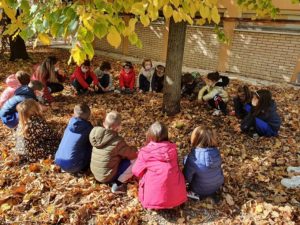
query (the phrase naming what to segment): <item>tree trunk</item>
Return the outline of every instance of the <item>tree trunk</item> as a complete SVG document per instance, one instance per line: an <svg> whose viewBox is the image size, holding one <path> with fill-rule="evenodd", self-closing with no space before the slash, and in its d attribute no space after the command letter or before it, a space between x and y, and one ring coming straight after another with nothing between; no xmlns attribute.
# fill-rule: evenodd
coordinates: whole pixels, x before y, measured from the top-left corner
<svg viewBox="0 0 300 225"><path fill-rule="evenodd" d="M181 87L182 66L185 42L186 30L187 25L186 22L175 23L172 17L170 20L169 32L168 47L167 52L165 80L164 81L163 107L163 111L169 116L175 115L180 112Z"/></svg>
<svg viewBox="0 0 300 225"><path fill-rule="evenodd" d="M23 39L18 35L17 36L15 39L12 39L12 36L9 37L10 47L10 51L11 55L10 56L10 60L13 61L17 59L22 59L24 60L29 59L29 56L27 52L25 43Z"/></svg>

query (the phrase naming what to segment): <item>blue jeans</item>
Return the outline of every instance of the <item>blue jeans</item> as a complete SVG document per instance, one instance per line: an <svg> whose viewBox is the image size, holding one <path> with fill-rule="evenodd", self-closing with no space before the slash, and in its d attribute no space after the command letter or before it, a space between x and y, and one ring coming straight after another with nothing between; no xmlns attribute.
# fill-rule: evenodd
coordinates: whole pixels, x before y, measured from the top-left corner
<svg viewBox="0 0 300 225"><path fill-rule="evenodd" d="M127 159L124 159L120 162L117 173L113 179L112 182L113 182L117 181L120 176L124 173L131 164L131 161Z"/></svg>
<svg viewBox="0 0 300 225"><path fill-rule="evenodd" d="M18 113L16 112L14 113L9 115L3 116L2 115L1 119L3 123L4 124L8 127L11 128L15 128L18 124L19 120L18 119Z"/></svg>
<svg viewBox="0 0 300 225"><path fill-rule="evenodd" d="M255 120L255 124L257 133L261 136L266 136L268 137L273 136L277 136L278 132L273 131L269 124L262 120L256 117Z"/></svg>

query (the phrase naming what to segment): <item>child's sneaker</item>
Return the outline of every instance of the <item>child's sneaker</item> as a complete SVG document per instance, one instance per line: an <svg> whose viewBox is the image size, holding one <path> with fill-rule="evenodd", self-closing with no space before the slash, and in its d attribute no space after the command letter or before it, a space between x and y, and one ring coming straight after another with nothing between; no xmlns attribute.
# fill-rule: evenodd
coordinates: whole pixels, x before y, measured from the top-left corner
<svg viewBox="0 0 300 225"><path fill-rule="evenodd" d="M191 191L190 190L187 194L187 197L192 198L190 199L200 200L200 197L195 193Z"/></svg>
<svg viewBox="0 0 300 225"><path fill-rule="evenodd" d="M115 183L113 184L111 189L112 193L121 194L123 194L127 192L127 186L126 184L122 184L118 185L119 184Z"/></svg>
<svg viewBox="0 0 300 225"><path fill-rule="evenodd" d="M116 89L115 88L114 93L120 94L122 92L120 90Z"/></svg>
<svg viewBox="0 0 300 225"><path fill-rule="evenodd" d="M221 110L217 110L217 108L213 113L212 115L215 116L219 116L221 114Z"/></svg>

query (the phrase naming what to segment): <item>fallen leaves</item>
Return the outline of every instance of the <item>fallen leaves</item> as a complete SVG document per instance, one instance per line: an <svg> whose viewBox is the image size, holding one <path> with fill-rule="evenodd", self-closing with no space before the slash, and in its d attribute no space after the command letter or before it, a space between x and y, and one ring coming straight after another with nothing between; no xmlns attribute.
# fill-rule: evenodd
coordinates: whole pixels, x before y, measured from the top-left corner
<svg viewBox="0 0 300 225"><path fill-rule="evenodd" d="M0 125L0 221L5 223L36 224L43 222L47 224L164 224L172 223L183 224L196 224L213 222L217 224L299 224L300 220L300 193L296 190L286 190L280 185L280 180L289 175L286 171L287 166L300 166L300 160L298 155L300 138L299 127L300 101L299 90L283 87L268 87L272 92L283 120L279 136L275 138L261 138L254 140L235 131L238 122L236 118L230 116L217 118L211 116L211 111L196 103L183 99L181 103L182 112L172 118L167 117L161 112L162 94L138 94L122 96L114 93L93 96L85 95L79 98L73 96L70 86L66 85L63 94L56 95L56 107L48 109L45 113L45 118L62 134L73 112L74 105L80 101L88 103L92 110L91 122L95 125L101 125L103 118L108 111L115 110L121 111L123 117L121 134L129 143L138 147L142 146L145 141L145 134L150 124L157 120L164 121L169 127L169 138L177 144L180 165L184 156L190 152L190 136L193 129L200 125L207 125L217 129L223 163L225 182L220 203L216 205L209 200L198 201L190 201L180 208L164 214L143 210L137 200L138 186L136 180L128 185L127 195L115 195L110 192L110 187L96 182L91 174L76 176L61 172L51 159L47 159L27 165L20 164L18 159L11 150L14 146L12 131ZM71 74L75 66L68 66L64 60L70 57L68 52L63 50L39 48L31 53L32 61L5 62L1 64L2 71L0 75L3 81L7 75L15 72L16 68L31 72L33 64L41 62L46 55L55 55L62 60L60 66ZM110 59L105 59L112 63L115 84L118 83L118 74L121 67L121 62L116 62ZM227 89L232 95L241 81L232 81ZM93 62L97 67L103 58L97 57ZM250 86L255 90L259 87Z"/></svg>

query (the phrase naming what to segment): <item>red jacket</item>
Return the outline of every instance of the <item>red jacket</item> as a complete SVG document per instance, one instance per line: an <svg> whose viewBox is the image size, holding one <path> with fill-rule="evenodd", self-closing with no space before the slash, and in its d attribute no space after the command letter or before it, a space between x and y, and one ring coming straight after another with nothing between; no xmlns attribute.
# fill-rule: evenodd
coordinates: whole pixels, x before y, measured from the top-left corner
<svg viewBox="0 0 300 225"><path fill-rule="evenodd" d="M98 86L99 82L97 78L97 77L93 71L89 70L88 72L84 73L82 72L81 67L77 66L74 72L71 76L71 81L74 81L76 79L84 89L86 89L90 86L89 85L86 81L87 78L90 77L93 79L93 83Z"/></svg>
<svg viewBox="0 0 300 225"><path fill-rule="evenodd" d="M184 177L179 167L177 153L176 145L167 141L161 142L151 142L140 149L137 160L135 162L132 169L132 173L140 179L139 184L139 198L144 208L157 209L166 209L175 207L187 201L187 197L185 181Z"/></svg>
<svg viewBox="0 0 300 225"><path fill-rule="evenodd" d="M129 89L133 90L135 83L135 73L133 69L132 68L128 74L127 74L123 68L120 73L119 79L119 83L121 88L125 87L126 88L131 88Z"/></svg>

